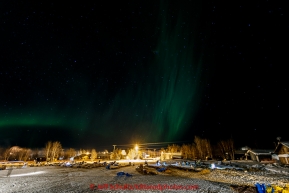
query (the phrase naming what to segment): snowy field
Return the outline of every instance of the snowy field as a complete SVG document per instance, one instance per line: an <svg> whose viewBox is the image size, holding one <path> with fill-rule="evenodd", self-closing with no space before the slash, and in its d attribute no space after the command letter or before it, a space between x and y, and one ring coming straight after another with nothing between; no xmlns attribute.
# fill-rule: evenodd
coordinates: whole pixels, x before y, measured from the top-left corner
<svg viewBox="0 0 289 193"><path fill-rule="evenodd" d="M249 171L245 170L217 169L211 170L208 172L196 172L185 167L181 169L173 167L169 167L167 172L157 172L156 168L154 164L146 169L155 173L157 175L144 175L135 170L139 163L134 163L134 166L125 166L115 169L107 169L103 166L99 166L94 168L78 168L55 166L30 167L19 169L12 169L0 170L0 192L10 193L15 192L105 192L196 192L200 193L205 192L216 193L223 192L221 193L234 192L231 185L238 185L254 187L255 183L260 183L284 186L289 183L289 177L288 172L284 173L285 169L271 166L266 169ZM124 172L122 176L116 176L120 172Z"/></svg>
<svg viewBox="0 0 289 193"><path fill-rule="evenodd" d="M86 169L82 168L70 168L55 166L48 166L44 167L30 167L22 169L6 170L0 170L0 192L10 193L15 192L158 192L162 191L157 187L161 187L163 188L162 192L223 192L232 192L228 184L212 182L206 180L188 177L184 177L180 175L169 174L165 173L159 173L156 175L144 175L137 172L134 166L123 167L118 169L108 170L102 167ZM131 177L123 176L117 176L117 173L122 171L131 174ZM138 189L128 188L135 185L138 185ZM197 187L195 190L188 188ZM169 185L173 189L167 189Z"/></svg>

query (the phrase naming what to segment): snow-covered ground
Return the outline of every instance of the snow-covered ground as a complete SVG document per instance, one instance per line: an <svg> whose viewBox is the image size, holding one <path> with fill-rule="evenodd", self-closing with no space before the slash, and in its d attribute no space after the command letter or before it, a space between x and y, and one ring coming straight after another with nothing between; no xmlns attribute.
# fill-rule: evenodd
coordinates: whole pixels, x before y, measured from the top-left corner
<svg viewBox="0 0 289 193"><path fill-rule="evenodd" d="M257 183L269 184L283 186L289 183L289 174L277 171L285 169L280 168L275 172L276 167L272 166L267 166L260 170L249 170L214 169L209 172L197 172L193 170L186 170L187 165L181 169L174 167L169 167L169 172L157 172L155 166L151 162L152 167L147 169L154 171L158 175L144 175L136 171L136 167L141 163L135 163L135 165L122 167L108 170L103 166L92 168L76 168L56 166L30 167L19 169L12 169L0 170L0 192L10 193L11 192L162 192L208 192L215 193L220 192L225 193L230 192L234 192L229 185L242 185L253 186ZM117 176L118 171L133 175L130 177L125 175L121 176ZM252 167L255 163L249 163ZM198 189L191 189L192 187ZM243 164L248 165L248 163ZM265 169L270 168L270 170Z"/></svg>
<svg viewBox="0 0 289 193"><path fill-rule="evenodd" d="M212 182L200 179L173 175L166 173L160 173L157 175L142 175L135 170L135 166L131 166L123 167L118 169L108 170L102 167L86 169L82 168L70 168L55 166L48 166L44 167L30 167L22 169L14 169L8 177L6 176L10 170L0 170L0 192L10 193L15 192L93 192L111 192L112 187L117 188L112 192L158 192L162 190L154 190L154 188L159 188L159 183L164 190L161 192L208 192L208 190L212 190L212 192L232 192L228 184ZM132 177L122 176L116 176L121 171L132 174ZM123 190L123 188L127 188L138 184L138 190ZM171 189L165 189L172 185L176 185ZM189 189L192 187L199 188L196 190Z"/></svg>

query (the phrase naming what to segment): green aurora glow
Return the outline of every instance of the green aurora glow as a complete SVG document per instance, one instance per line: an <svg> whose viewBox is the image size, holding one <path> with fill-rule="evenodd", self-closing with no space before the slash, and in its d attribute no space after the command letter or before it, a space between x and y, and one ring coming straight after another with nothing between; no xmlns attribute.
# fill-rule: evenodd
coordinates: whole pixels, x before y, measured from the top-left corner
<svg viewBox="0 0 289 193"><path fill-rule="evenodd" d="M81 84L82 80L78 80L79 84L73 84L62 91L58 90L58 95L63 98L58 102L54 97L54 101L42 102L38 99L36 103L31 105L27 102L24 108L15 108L8 110L2 110L0 121L0 127L4 128L16 126L32 127L37 128L46 127L68 128L79 134L84 134L93 136L97 136L102 139L118 140L119 143L123 143L122 140L134 140L151 142L156 141L170 141L177 140L186 135L186 132L191 126L198 108L199 100L201 60L194 53L194 28L193 24L189 23L190 17L179 13L178 19L174 21L167 18L170 14L164 12L169 8L161 8L160 26L156 32L159 36L157 45L151 55L147 65L143 65L136 70L130 68L129 75L125 78L136 84L124 85L120 85L124 88L113 95L109 92L109 88L104 89L99 84L96 90L92 91ZM50 83L47 90L56 88L60 80ZM75 96L72 103L68 96ZM81 93L81 96L76 95L75 93Z"/></svg>
<svg viewBox="0 0 289 193"><path fill-rule="evenodd" d="M114 121L120 124L115 128L129 128L128 135L133 132L132 138L143 141L153 141L164 140L168 141L177 140L184 136L194 120L194 115L198 109L199 97L198 89L199 91L200 70L201 62L194 54L193 30L191 24L185 24L185 19L181 16L175 24L166 18L170 15L163 12L161 19L160 35L158 44L155 49L153 58L149 65L136 72L131 72L133 80L137 80L139 76L148 77L142 82L138 82L138 86L132 86L127 88L127 90L117 95L112 106L108 112L106 112L104 117L107 122ZM114 132L114 130L112 127L107 134L111 136ZM118 117L112 120L111 117Z"/></svg>

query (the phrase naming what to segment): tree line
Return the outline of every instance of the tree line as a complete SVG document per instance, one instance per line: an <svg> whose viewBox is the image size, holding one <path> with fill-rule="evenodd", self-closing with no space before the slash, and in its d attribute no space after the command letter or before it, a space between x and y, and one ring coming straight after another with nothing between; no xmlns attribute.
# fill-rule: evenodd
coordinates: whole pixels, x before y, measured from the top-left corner
<svg viewBox="0 0 289 193"><path fill-rule="evenodd" d="M170 145L165 149L163 148L161 151L168 154L162 154L162 159L167 159L166 155L172 153L170 154L177 153L181 153L181 154L184 159L202 159L215 158L230 159L234 159L235 148L233 139L223 140L219 141L216 145L213 146L208 139L204 139L197 136L195 136L193 143L189 144L178 145L174 144ZM172 158L172 155L171 157L168 158Z"/></svg>
<svg viewBox="0 0 289 193"><path fill-rule="evenodd" d="M5 148L0 148L0 157L5 160L12 160L23 161L27 161L29 158L32 152L31 149L27 148L22 148L18 146L15 146L4 149Z"/></svg>
<svg viewBox="0 0 289 193"><path fill-rule="evenodd" d="M233 139L223 140L219 141L216 145L212 145L208 139L203 139L195 135L193 143L189 144L177 145L176 144L168 145L167 148L161 148L160 152L161 159L171 159L174 153L180 153L184 159L202 159L215 158L230 159L234 159L234 151L235 153L234 143ZM97 158L98 153L95 149L87 150L82 149L78 150L71 148L64 150L60 142L58 141L48 141L45 145L45 147L42 153L45 157L46 161L53 161L57 160L61 157L63 159L68 159L74 157L80 159L95 161ZM0 159L9 160L26 161L31 160L31 161L39 156L37 152L28 148L22 148L18 146L14 146L6 149L0 147ZM132 159L141 158L143 155L141 150L137 150L133 148L125 150L125 156L121 149L116 148L109 154L108 154L110 159L115 160L126 158ZM152 154L156 155L154 151L149 153Z"/></svg>
<svg viewBox="0 0 289 193"><path fill-rule="evenodd" d="M97 153L95 149L89 150L79 149L81 150L76 151L74 148L64 149L59 141L50 141L45 144L45 147L42 149L32 149L15 146L6 148L0 147L0 160L9 161L35 161L33 160L42 161L55 161L60 159L58 158L65 159L69 159L69 158L78 156L78 159L89 159L92 161L96 159L97 159ZM41 160L36 160L40 158L41 156Z"/></svg>
<svg viewBox="0 0 289 193"><path fill-rule="evenodd" d="M233 139L221 140L216 145L212 145L208 139L204 139L195 135L193 143L189 144L178 145L176 144L168 145L167 148L160 148L160 159L164 160L165 159L171 159L174 153L180 153L184 159L206 159L211 158L234 159L235 148ZM142 158L142 151L138 151L133 148L126 150L126 157L130 159ZM122 150L116 148L110 155L110 159L119 159L123 158ZM155 154L155 152L151 152L151 154Z"/></svg>
<svg viewBox="0 0 289 193"><path fill-rule="evenodd" d="M50 141L46 143L45 150L46 161L55 161L60 157L62 157L64 159L74 158L76 157L79 159L85 159L85 160L89 159L94 162L97 157L97 153L95 149L90 150L92 151L81 149L78 151L74 150L76 149L70 148L65 151L62 147L61 143L57 141L53 142Z"/></svg>

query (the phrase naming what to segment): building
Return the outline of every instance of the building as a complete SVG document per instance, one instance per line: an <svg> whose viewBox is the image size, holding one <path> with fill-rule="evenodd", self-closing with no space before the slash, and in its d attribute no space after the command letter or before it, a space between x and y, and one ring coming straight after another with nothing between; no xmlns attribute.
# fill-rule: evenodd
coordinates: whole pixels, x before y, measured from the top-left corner
<svg viewBox="0 0 289 193"><path fill-rule="evenodd" d="M181 152L169 153L162 152L161 155L161 160L176 159L182 159L183 158Z"/></svg>
<svg viewBox="0 0 289 193"><path fill-rule="evenodd" d="M235 150L234 155L234 159L237 160L246 160L247 158L246 154L248 150L242 150L244 149L240 150Z"/></svg>
<svg viewBox="0 0 289 193"><path fill-rule="evenodd" d="M274 152L274 154L277 154L279 158L281 164L289 164L289 142L278 142L278 144Z"/></svg>
<svg viewBox="0 0 289 193"><path fill-rule="evenodd" d="M256 149L254 150L249 150L248 149L247 154L250 156L251 160L260 162L271 161L272 161L272 155L274 151L275 150L262 150Z"/></svg>
<svg viewBox="0 0 289 193"><path fill-rule="evenodd" d="M97 159L107 160L111 159L110 158L111 153L107 152L98 152L97 155Z"/></svg>

